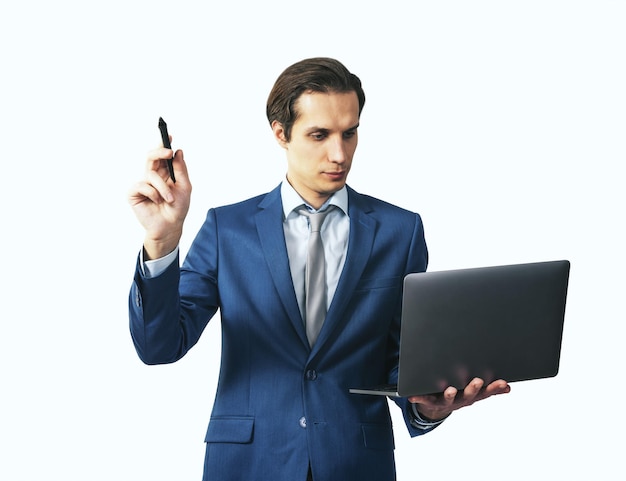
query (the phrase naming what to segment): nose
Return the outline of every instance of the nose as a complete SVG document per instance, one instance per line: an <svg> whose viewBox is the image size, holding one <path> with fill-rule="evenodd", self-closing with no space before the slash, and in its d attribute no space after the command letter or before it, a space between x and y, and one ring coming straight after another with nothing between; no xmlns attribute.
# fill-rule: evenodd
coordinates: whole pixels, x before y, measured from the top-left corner
<svg viewBox="0 0 626 481"><path fill-rule="evenodd" d="M333 138L328 145L328 158L330 162L340 164L346 162L348 155L348 151L347 146L344 139L340 138Z"/></svg>

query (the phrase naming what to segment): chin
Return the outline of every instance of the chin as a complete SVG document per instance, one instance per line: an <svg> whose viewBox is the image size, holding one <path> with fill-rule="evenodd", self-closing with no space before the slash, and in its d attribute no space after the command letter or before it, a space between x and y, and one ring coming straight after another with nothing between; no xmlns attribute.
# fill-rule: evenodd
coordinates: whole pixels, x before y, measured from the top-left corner
<svg viewBox="0 0 626 481"><path fill-rule="evenodd" d="M328 184L324 190L326 194L331 195L340 190L344 187L345 183L345 181L341 181L343 182L334 182L329 185Z"/></svg>

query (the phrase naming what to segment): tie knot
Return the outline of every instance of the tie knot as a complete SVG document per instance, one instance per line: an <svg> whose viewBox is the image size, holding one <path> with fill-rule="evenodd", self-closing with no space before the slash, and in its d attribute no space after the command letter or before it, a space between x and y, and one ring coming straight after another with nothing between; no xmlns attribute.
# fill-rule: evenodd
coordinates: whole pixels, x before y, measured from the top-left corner
<svg viewBox="0 0 626 481"><path fill-rule="evenodd" d="M321 212L316 212L314 213L309 211L306 206L301 206L298 210L299 213L309 218L309 221L311 232L319 232L324 221L326 216L336 207L333 205L329 205L328 208Z"/></svg>

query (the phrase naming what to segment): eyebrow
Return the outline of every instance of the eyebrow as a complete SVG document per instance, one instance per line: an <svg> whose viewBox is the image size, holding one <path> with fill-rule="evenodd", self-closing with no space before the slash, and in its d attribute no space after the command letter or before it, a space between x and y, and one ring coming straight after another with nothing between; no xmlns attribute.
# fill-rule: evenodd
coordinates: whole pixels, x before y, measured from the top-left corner
<svg viewBox="0 0 626 481"><path fill-rule="evenodd" d="M326 128L313 126L306 130L306 133L309 134L315 132L321 132L326 133L330 130ZM360 125L360 123L358 123L353 126L347 129L343 131L346 132L357 130Z"/></svg>

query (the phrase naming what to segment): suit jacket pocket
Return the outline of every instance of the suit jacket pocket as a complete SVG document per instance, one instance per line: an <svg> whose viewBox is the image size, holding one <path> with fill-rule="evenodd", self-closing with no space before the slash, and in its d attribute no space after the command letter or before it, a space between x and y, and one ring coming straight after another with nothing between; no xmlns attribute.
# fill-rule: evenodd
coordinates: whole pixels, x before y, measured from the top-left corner
<svg viewBox="0 0 626 481"><path fill-rule="evenodd" d="M392 428L390 426L383 424L363 424L362 428L364 443L367 448L377 450L393 450L395 446Z"/></svg>
<svg viewBox="0 0 626 481"><path fill-rule="evenodd" d="M225 443L246 444L252 441L254 429L254 417L234 417L221 417L211 418L205 437L205 442L210 443Z"/></svg>

